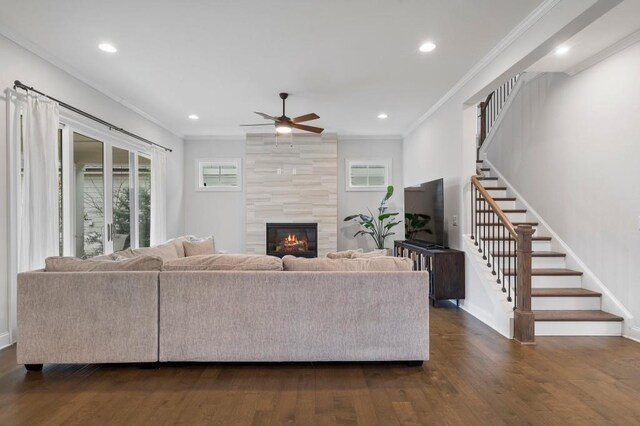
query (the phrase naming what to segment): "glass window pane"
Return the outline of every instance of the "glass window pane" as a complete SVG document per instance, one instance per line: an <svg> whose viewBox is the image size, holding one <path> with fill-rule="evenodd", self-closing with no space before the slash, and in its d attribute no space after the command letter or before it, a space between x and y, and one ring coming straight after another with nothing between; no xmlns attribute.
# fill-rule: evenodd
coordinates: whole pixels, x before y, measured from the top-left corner
<svg viewBox="0 0 640 426"><path fill-rule="evenodd" d="M131 177L130 164L130 152L119 148L113 147L112 151L113 165L112 169L113 221L113 248L114 252L129 248L131 244L131 238L130 229L132 210L132 205L130 181Z"/></svg>
<svg viewBox="0 0 640 426"><path fill-rule="evenodd" d="M104 226L105 222L104 211L104 165L103 142L75 133L73 137L73 150L75 182L75 256L82 258L87 258L103 254L104 250Z"/></svg>
<svg viewBox="0 0 640 426"><path fill-rule="evenodd" d="M150 221L151 199L151 159L142 156L138 156L138 207L139 205L138 227L139 247L150 247Z"/></svg>

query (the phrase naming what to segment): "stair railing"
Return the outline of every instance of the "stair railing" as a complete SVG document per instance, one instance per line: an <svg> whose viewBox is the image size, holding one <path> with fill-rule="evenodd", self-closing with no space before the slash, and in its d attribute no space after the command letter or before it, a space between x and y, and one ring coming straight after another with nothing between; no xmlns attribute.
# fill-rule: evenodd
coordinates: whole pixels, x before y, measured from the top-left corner
<svg viewBox="0 0 640 426"><path fill-rule="evenodd" d="M478 143L477 149L479 150L496 121L511 92L515 86L520 76L520 73L510 79L488 95L484 102L481 102L478 106L478 118L479 122Z"/></svg>
<svg viewBox="0 0 640 426"><path fill-rule="evenodd" d="M522 343L534 344L534 319L531 309L532 235L534 231L530 225L519 225L515 227L497 203L481 183L477 176L471 176L471 238L486 262L486 266L491 269L491 274L496 277L497 284L501 285L502 292L506 293L508 301L513 303L514 315L514 339Z"/></svg>

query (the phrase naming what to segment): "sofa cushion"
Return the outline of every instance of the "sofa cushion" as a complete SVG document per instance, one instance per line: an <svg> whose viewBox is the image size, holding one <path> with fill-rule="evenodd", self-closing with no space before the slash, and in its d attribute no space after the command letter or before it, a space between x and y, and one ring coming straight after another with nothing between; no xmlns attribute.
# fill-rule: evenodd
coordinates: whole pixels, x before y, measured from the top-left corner
<svg viewBox="0 0 640 426"><path fill-rule="evenodd" d="M178 250L177 245L170 241L156 246L135 249L131 249L135 257L142 256L158 256L164 261L180 258L180 254ZM127 256L123 254L124 257L129 257Z"/></svg>
<svg viewBox="0 0 640 426"><path fill-rule="evenodd" d="M362 259L379 257L384 256L388 256L388 251L385 249L377 249L372 251L364 253L360 252L356 252L350 257L353 259Z"/></svg>
<svg viewBox="0 0 640 426"><path fill-rule="evenodd" d="M215 242L213 236L203 240L193 241L184 241L182 244L184 249L184 253L186 257L196 256L203 255L211 255L215 254Z"/></svg>
<svg viewBox="0 0 640 426"><path fill-rule="evenodd" d="M45 261L45 272L83 272L106 271L161 271L163 262L161 258L157 256L138 256L131 258L119 258L120 260L101 260L89 259L85 260L73 257L48 257Z"/></svg>
<svg viewBox="0 0 640 426"><path fill-rule="evenodd" d="M348 250L344 251L332 252L327 253L326 257L330 259L350 258L356 253L362 253L363 249L358 249L356 250Z"/></svg>
<svg viewBox="0 0 640 426"><path fill-rule="evenodd" d="M363 259L351 259L303 258L291 256L286 256L282 259L285 271L411 271L413 268L413 263L410 259L388 256Z"/></svg>
<svg viewBox="0 0 640 426"><path fill-rule="evenodd" d="M165 262L163 266L163 271L195 271L218 270L263 271L283 271L282 260L278 257L262 255L219 254L215 255L208 255L190 256L183 258Z"/></svg>

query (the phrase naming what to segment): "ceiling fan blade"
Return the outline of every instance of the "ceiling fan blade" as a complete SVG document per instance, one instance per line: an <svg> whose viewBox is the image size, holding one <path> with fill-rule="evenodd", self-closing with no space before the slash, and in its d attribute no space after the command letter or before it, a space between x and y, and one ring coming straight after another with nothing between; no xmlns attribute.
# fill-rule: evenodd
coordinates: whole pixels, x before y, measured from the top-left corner
<svg viewBox="0 0 640 426"><path fill-rule="evenodd" d="M311 126L304 125L293 123L292 122L292 127L298 129L302 130L319 134L323 132L324 129L322 128Z"/></svg>
<svg viewBox="0 0 640 426"><path fill-rule="evenodd" d="M274 120L274 121L278 120L276 118L260 112L253 112L256 114L261 116L266 119Z"/></svg>
<svg viewBox="0 0 640 426"><path fill-rule="evenodd" d="M320 118L317 114L313 113L309 113L309 114L304 115L291 119L292 123L299 123L318 119Z"/></svg>
<svg viewBox="0 0 640 426"><path fill-rule="evenodd" d="M240 126L244 127L255 126L272 126L275 124L271 123L263 123L259 124L241 124Z"/></svg>

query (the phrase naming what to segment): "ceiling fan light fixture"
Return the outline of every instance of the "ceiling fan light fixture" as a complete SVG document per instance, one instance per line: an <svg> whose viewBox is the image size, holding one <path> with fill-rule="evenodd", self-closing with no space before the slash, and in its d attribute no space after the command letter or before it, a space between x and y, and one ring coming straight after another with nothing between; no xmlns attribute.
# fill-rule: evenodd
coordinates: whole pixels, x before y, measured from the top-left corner
<svg viewBox="0 0 640 426"><path fill-rule="evenodd" d="M276 127L276 132L279 134L287 134L292 132L292 128L288 125L284 124L278 124Z"/></svg>

